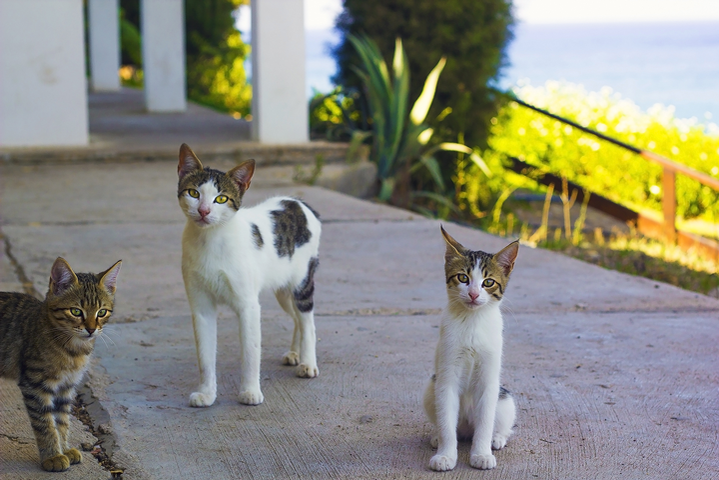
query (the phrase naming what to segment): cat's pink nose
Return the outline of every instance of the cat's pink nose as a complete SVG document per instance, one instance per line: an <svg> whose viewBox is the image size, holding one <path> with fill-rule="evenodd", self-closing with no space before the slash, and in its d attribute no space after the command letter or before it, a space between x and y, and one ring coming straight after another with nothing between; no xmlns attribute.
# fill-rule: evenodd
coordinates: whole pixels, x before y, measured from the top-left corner
<svg viewBox="0 0 719 480"><path fill-rule="evenodd" d="M92 335L96 329L92 328L86 328L86 332L87 331L89 335Z"/></svg>
<svg viewBox="0 0 719 480"><path fill-rule="evenodd" d="M476 300L476 299L479 295L479 293L469 292L469 295L472 301Z"/></svg>
<svg viewBox="0 0 719 480"><path fill-rule="evenodd" d="M198 213L203 217L207 216L210 212L210 210L209 208L205 208L201 207L198 209Z"/></svg>

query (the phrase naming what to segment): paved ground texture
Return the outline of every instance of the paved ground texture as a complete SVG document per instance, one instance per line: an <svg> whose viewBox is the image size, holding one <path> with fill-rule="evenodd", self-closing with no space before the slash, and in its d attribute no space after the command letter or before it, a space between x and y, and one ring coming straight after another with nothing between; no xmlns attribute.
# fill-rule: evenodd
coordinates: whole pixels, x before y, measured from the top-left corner
<svg viewBox="0 0 719 480"><path fill-rule="evenodd" d="M275 193L300 195L321 213L324 223L316 295L319 377L312 380L296 378L291 368L280 366L280 357L290 343L291 324L270 295L263 296L263 405L251 407L238 404L238 330L236 320L225 310L219 323L219 398L211 409L191 409L187 397L199 381L191 323L180 272L181 232L185 221L176 201L174 162L0 167L0 224L5 245L0 257L0 288L21 290L24 279L44 294L50 265L61 254L79 271L98 271L123 258L114 319L104 341L99 341L84 397L101 441L126 479L370 478L575 479L584 478L719 479L719 301L657 282L613 272L551 252L522 247L505 300L504 382L516 395L519 413L515 435L498 455L497 470L481 472L468 467L469 443L460 444L458 467L450 475L428 471L430 428L421 407L422 390L431 373L440 312L445 300L442 263L444 249L438 222L320 188L292 185L286 168L261 168L245 200L251 204ZM4 479L109 478L86 452L83 464L62 475L40 472L30 430L15 385L0 383L0 476ZM446 224L451 234L468 247L496 251L507 241L467 228ZM85 427L74 421L72 442L87 442Z"/></svg>

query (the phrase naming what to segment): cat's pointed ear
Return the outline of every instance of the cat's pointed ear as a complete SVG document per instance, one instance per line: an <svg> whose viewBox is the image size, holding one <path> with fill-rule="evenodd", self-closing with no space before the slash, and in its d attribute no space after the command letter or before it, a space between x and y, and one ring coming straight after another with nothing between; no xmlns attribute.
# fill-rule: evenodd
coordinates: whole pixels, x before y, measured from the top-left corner
<svg viewBox="0 0 719 480"><path fill-rule="evenodd" d="M494 255L494 257L497 262L503 270L505 275L509 275L513 268L516 259L518 254L519 244L519 240L516 240L504 248L499 252Z"/></svg>
<svg viewBox="0 0 719 480"><path fill-rule="evenodd" d="M100 278L99 284L101 285L112 294L114 294L116 290L117 280L120 271L122 260L120 260L114 264L114 265L104 272L99 274Z"/></svg>
<svg viewBox="0 0 719 480"><path fill-rule="evenodd" d="M235 167L228 171L227 175L235 182L242 193L246 192L250 185L255 169L255 159L250 159Z"/></svg>
<svg viewBox="0 0 719 480"><path fill-rule="evenodd" d="M60 257L58 257L51 268L50 283L49 288L54 295L59 295L68 290L69 288L78 283L77 277L70 266L67 261Z"/></svg>
<svg viewBox="0 0 719 480"><path fill-rule="evenodd" d="M184 143L180 146L178 169L178 175L181 180L186 175L194 171L204 169L200 161L188 145Z"/></svg>
<svg viewBox="0 0 719 480"><path fill-rule="evenodd" d="M446 243L446 254L457 255L461 255L466 249L458 242L452 237L444 230L443 226L440 226L441 232L443 236Z"/></svg>

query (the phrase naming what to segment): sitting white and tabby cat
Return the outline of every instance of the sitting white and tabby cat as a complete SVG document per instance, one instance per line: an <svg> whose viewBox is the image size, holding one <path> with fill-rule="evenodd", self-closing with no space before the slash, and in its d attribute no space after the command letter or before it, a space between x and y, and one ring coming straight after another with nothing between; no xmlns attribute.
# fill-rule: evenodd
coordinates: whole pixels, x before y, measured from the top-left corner
<svg viewBox="0 0 719 480"><path fill-rule="evenodd" d="M315 349L316 340L313 311L314 275L319 263L318 254L321 226L317 213L300 200L288 197L274 197L250 208L241 208L242 198L250 185L255 169L255 160L247 161L226 172L205 168L187 145L183 144L180 150L178 169L178 200L187 220L182 239L182 272L192 316L200 373L199 390L190 395L190 406L205 407L212 405L216 398L217 309L219 304L226 304L238 315L240 327L240 402L249 405L261 404L264 399L260 386L261 337L259 293L266 288L272 289L280 305L294 320L294 331L290 349L281 359L285 365L297 365L296 373L298 377L313 378L319 374Z"/></svg>
<svg viewBox="0 0 719 480"><path fill-rule="evenodd" d="M492 469L496 467L496 459L492 452L504 447L515 423L516 409L514 401L509 391L500 386L500 377L503 342L503 323L500 306L519 248L517 240L495 254L468 250L441 228L446 243L445 268L448 302L443 314L435 360L435 372L424 394L425 411L436 429L431 444L439 449L429 462L430 469L437 471L449 471L457 465L457 439L472 439L470 466L480 469Z"/></svg>

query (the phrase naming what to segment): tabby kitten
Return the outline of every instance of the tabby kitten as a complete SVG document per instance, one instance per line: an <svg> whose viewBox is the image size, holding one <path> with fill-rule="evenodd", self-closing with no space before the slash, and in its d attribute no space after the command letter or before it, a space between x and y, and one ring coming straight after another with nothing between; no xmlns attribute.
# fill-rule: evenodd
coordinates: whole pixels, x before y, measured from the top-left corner
<svg viewBox="0 0 719 480"><path fill-rule="evenodd" d="M95 342L112 313L117 279L121 265L121 260L101 274L83 273L75 274L68 263L59 257L52 266L48 291L43 302L27 294L0 291L0 376L16 380L21 390L39 450L42 468L48 471L63 471L82 460L81 453L75 448L69 448L68 439L69 415L75 396L75 390L87 368Z"/></svg>
<svg viewBox="0 0 719 480"><path fill-rule="evenodd" d="M439 450L431 459L429 465L432 470L441 471L452 470L457 464L457 438L472 438L470 466L480 469L494 469L497 461L491 450L503 448L512 432L516 413L515 403L509 391L500 386L500 376L503 340L502 336L503 324L500 306L519 248L517 240L495 254L468 250L455 240L441 227L441 231L446 243L445 268L448 304L443 314L435 360L435 372L424 394L425 411L437 430L430 443Z"/></svg>
<svg viewBox="0 0 719 480"><path fill-rule="evenodd" d="M316 341L313 311L314 275L319 263L318 254L321 226L318 215L302 201L288 197L274 197L250 208L240 208L243 197L250 185L255 169L255 160L247 161L225 173L204 167L189 147L183 143L180 150L178 169L178 201L188 220L182 238L182 272L192 316L200 373L199 389L190 395L189 402L192 407L208 407L216 400L217 309L219 304L229 305L240 319L240 403L254 405L262 403L264 399L260 386L261 335L259 293L266 288L273 290L280 305L293 319L295 325L290 350L281 358L284 365L297 365L296 376L310 378L318 376L315 348Z"/></svg>

